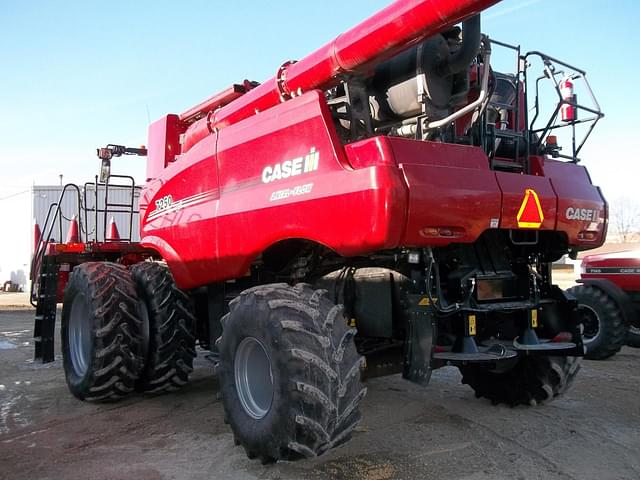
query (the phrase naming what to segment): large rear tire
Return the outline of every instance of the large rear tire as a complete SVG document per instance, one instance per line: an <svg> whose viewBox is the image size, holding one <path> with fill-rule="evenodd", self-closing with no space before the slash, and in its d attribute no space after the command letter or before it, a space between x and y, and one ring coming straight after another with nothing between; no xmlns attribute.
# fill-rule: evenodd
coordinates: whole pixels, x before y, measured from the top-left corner
<svg viewBox="0 0 640 480"><path fill-rule="evenodd" d="M616 354L624 344L627 330L623 316L616 302L608 295L597 287L586 285L577 285L567 291L578 300L578 307L584 329L583 334L583 342L586 348L585 359L600 360L608 358Z"/></svg>
<svg viewBox="0 0 640 480"><path fill-rule="evenodd" d="M176 285L170 272L165 265L155 262L143 262L130 267L131 273L136 285L140 299L143 300L148 324L148 344L146 349L145 368L136 386L137 390L152 393L159 393L178 390L188 383L189 375L193 370L193 360L196 355L194 330L196 321L188 298Z"/></svg>
<svg viewBox="0 0 640 480"><path fill-rule="evenodd" d="M63 363L67 384L72 394L82 400L115 400L132 393L144 365L143 348L143 326L135 286L129 272L122 265L105 262L88 262L74 268L65 291L61 327Z"/></svg>
<svg viewBox="0 0 640 480"><path fill-rule="evenodd" d="M495 404L503 403L511 406L520 405L529 405L533 406L546 403L564 394L571 385L580 368L580 357L555 357L529 356L520 358L512 368L504 372L496 371L482 365L471 365L459 367L463 376L462 383L467 384L475 391L476 398L485 397Z"/></svg>
<svg viewBox="0 0 640 480"><path fill-rule="evenodd" d="M263 463L280 460L314 457L348 440L360 418L358 407L366 392L360 381L360 371L364 360L357 352L353 340L356 330L347 326L342 307L329 300L325 290L314 290L308 285L275 284L256 287L245 291L230 303L230 313L223 318L223 333L218 342L220 357L218 370L226 418L234 433L236 443L243 446L249 458L259 457Z"/></svg>

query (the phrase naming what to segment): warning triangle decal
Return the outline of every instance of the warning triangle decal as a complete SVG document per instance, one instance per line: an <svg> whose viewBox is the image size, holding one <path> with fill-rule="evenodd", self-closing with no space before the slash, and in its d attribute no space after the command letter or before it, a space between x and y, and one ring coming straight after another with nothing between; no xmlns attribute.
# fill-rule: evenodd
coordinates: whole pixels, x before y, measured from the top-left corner
<svg viewBox="0 0 640 480"><path fill-rule="evenodd" d="M517 215L518 228L540 228L544 220L544 217L539 199L537 193L532 189L526 189L524 197L521 206Z"/></svg>

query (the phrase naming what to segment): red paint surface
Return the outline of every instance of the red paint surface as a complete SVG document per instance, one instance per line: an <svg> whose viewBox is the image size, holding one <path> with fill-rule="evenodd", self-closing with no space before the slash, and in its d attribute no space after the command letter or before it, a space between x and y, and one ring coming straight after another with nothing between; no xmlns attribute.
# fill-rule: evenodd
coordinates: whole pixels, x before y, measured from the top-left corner
<svg viewBox="0 0 640 480"><path fill-rule="evenodd" d="M178 115L170 114L152 123L149 127L148 136L147 169L147 180L155 178L160 175L166 166L174 160L176 156L180 151L180 135L184 132L185 126L181 124Z"/></svg>
<svg viewBox="0 0 640 480"><path fill-rule="evenodd" d="M602 254L584 256L582 263L583 269L588 268L614 268L629 269L634 272L608 273L584 273L580 276L585 279L607 279L626 291L635 291L640 292L640 250L636 250Z"/></svg>
<svg viewBox="0 0 640 480"><path fill-rule="evenodd" d="M500 221L500 192L493 172L489 170L487 158L481 150L474 147L388 138L409 189L409 206L407 226L402 243L409 245L446 245L452 242L473 242L485 230L491 227L491 220ZM442 227L456 230L455 238L425 236L425 229Z"/></svg>
<svg viewBox="0 0 640 480"><path fill-rule="evenodd" d="M502 172L495 172L496 177L500 188L502 192L502 206L500 228L518 228L517 215L521 207L525 195L526 189L532 189L537 193L543 213L544 219L540 228L542 230L554 230L556 225L557 199L550 182L548 178L532 175L517 174Z"/></svg>
<svg viewBox="0 0 640 480"><path fill-rule="evenodd" d="M166 169L144 189L141 196L142 244L158 251L168 262L180 287L188 288L244 275L253 261L268 247L281 240L303 238L328 246L342 255L349 256L404 246L441 246L456 242L473 242L486 230L497 225L501 228L517 228L517 214L527 187L538 192L545 218L541 230L565 230L573 246L584 246L577 236L584 227L583 222L558 220L558 205L590 206L602 212L602 222L596 225L600 241L604 227L604 203L580 166L548 161L545 167L548 177L490 171L487 158L480 148L386 137L377 137L343 147L338 139L322 91L313 91L272 108L206 138ZM263 169L307 155L313 148L319 155L318 170L263 183ZM297 196L272 199L277 192L287 191L310 184L310 191ZM173 209L158 215L155 202L172 196Z"/></svg>
<svg viewBox="0 0 640 480"><path fill-rule="evenodd" d="M583 250L597 247L603 244L606 236L608 215L607 207L599 188L591 184L590 178L585 167L576 164L546 159L544 166L544 171L548 178L557 197L557 221L556 228L567 233L570 245L577 245ZM594 210L598 212L596 219L592 221L571 219L567 218L567 208L577 208ZM590 232L594 234L593 240L583 240L579 239L580 232Z"/></svg>
<svg viewBox="0 0 640 480"><path fill-rule="evenodd" d="M344 147L338 138L322 91L337 83L340 73L367 73L372 65L494 4L498 0L407 0L394 3L296 63L284 64L278 71L278 76L238 97L235 92L223 92L184 113L182 121L176 114L167 116L150 126L148 168L149 180L140 197L141 246L153 249L167 261L180 288L190 288L244 275L254 260L268 247L280 241L298 238L320 243L347 257L398 247L444 246L454 242L474 242L487 228L517 228L517 215L526 189L536 190L544 215L541 230L562 230L577 250L601 245L606 227L606 208L601 196L581 167L538 159L530 175L492 171L482 148L381 137L373 138ZM598 219L589 223L562 217L568 207L597 209ZM301 165L317 153L319 163L309 171L303 171ZM586 231L591 240L583 240Z"/></svg>

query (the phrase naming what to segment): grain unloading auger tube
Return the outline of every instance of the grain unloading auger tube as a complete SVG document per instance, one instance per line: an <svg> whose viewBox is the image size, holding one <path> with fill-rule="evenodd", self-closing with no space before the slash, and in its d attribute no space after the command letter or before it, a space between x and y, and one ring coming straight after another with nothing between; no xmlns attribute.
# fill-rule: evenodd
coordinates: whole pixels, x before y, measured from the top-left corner
<svg viewBox="0 0 640 480"><path fill-rule="evenodd" d="M337 83L341 77L363 74L374 66L429 37L496 4L500 0L421 0L406 1L402 0L395 2L299 61L286 61L278 70L276 76L257 86L251 82L245 81L243 85L234 86L204 102L198 108L188 110L178 117L181 121L194 122L185 132L181 152L185 153L201 139L216 130L238 122L312 89L326 90Z"/></svg>

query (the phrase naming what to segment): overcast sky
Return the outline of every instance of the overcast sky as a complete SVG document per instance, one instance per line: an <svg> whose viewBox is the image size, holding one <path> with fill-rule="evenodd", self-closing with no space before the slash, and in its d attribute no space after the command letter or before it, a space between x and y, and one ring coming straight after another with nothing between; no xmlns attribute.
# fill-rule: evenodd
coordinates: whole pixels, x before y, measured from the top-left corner
<svg viewBox="0 0 640 480"><path fill-rule="evenodd" d="M224 2L212 1L28 1L0 1L0 165L0 219L3 234L0 240L0 279L28 260L31 237L29 194L24 192L33 184L57 184L62 173L65 181L84 182L98 172L95 147L109 143L145 145L148 122L171 112L178 113L227 86L246 78L261 81L271 77L284 60L300 58L389 3L381 0L303 2L263 1ZM640 2L632 0L505 0L484 14L483 31L494 38L522 45L524 50L541 50L585 69L607 118L597 128L582 155L595 183L602 186L608 199L624 195L637 199L639 133L636 128L639 107L637 50L640 46ZM144 158L129 157L115 160L113 169L144 179Z"/></svg>

